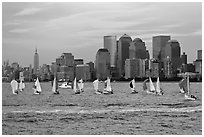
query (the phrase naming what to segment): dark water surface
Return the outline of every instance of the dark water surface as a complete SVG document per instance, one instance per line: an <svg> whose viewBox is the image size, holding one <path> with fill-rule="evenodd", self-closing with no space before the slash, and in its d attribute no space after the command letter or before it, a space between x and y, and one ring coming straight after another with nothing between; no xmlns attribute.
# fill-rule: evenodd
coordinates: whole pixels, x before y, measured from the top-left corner
<svg viewBox="0 0 204 137"><path fill-rule="evenodd" d="M75 135L79 134L92 135L96 134L107 135L115 135L119 134L132 135L130 134L139 135L148 135L152 134L165 135L179 134L186 135L202 135L202 83L191 83L190 89L193 95L194 95L200 98L195 101L188 101L184 100L184 95L179 93L178 83L160 83L165 92L165 96L158 96L147 94L142 91L142 83L136 83L138 94L130 94L130 91L128 83L123 82L119 83L111 83L115 94L109 95L100 95L94 94L92 83L85 83L85 92L81 94L75 95L71 89L60 89L60 95L53 95L51 91L51 83L41 83L42 90L43 90L41 95L33 95L32 87L33 83L26 83L26 89L18 95L13 95L9 83L2 83L2 134L6 135L17 134L33 134L37 135L46 134L70 134Z"/></svg>

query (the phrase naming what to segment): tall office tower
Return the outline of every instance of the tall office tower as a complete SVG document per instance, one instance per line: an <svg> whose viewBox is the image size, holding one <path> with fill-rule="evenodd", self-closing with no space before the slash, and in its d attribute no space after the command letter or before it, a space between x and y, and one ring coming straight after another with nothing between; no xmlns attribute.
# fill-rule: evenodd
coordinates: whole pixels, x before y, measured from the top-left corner
<svg viewBox="0 0 204 137"><path fill-rule="evenodd" d="M120 38L118 43L118 47L117 62L118 78L120 78L124 76L125 74L125 60L129 58L129 47L131 46L132 42L132 41L131 37L126 34L125 34L121 37Z"/></svg>
<svg viewBox="0 0 204 137"><path fill-rule="evenodd" d="M181 63L183 64L187 64L187 56L184 51L183 54L181 56Z"/></svg>
<svg viewBox="0 0 204 137"><path fill-rule="evenodd" d="M108 50L109 49L100 49L97 51L95 65L96 73L96 77L100 79L104 79L102 80L106 79L109 75L110 77L110 54Z"/></svg>
<svg viewBox="0 0 204 137"><path fill-rule="evenodd" d="M61 57L62 57L64 62L63 61L63 65L70 67L73 67L74 65L74 55L73 57L72 53L63 53Z"/></svg>
<svg viewBox="0 0 204 137"><path fill-rule="evenodd" d="M135 59L136 55L135 54L135 45L133 44L131 44L129 48L129 59Z"/></svg>
<svg viewBox="0 0 204 137"><path fill-rule="evenodd" d="M180 51L180 45L178 41L176 40L169 40L166 45L165 50L165 58L169 57L170 61L171 59L172 65L172 72L174 76L176 75L178 68L181 68L181 64Z"/></svg>
<svg viewBox="0 0 204 137"><path fill-rule="evenodd" d="M202 50L197 50L197 58L198 60L202 60Z"/></svg>
<svg viewBox="0 0 204 137"><path fill-rule="evenodd" d="M108 50L110 54L110 59L111 67L116 67L116 52L117 48L116 50L117 46L117 43L116 36L104 36L104 48L108 49Z"/></svg>
<svg viewBox="0 0 204 137"><path fill-rule="evenodd" d="M197 59L194 61L195 71L196 72L200 74L201 74L202 77L202 50L198 50L197 53Z"/></svg>
<svg viewBox="0 0 204 137"><path fill-rule="evenodd" d="M161 60L165 58L165 50L164 52L166 44L170 39L170 36L153 36L153 58L155 58L157 60Z"/></svg>
<svg viewBox="0 0 204 137"><path fill-rule="evenodd" d="M37 74L39 70L39 56L37 52L37 48L34 55L34 69L33 74Z"/></svg>
<svg viewBox="0 0 204 137"><path fill-rule="evenodd" d="M90 62L85 64L89 65L90 71L90 79L93 80L95 79L95 74L94 63L92 62Z"/></svg>
<svg viewBox="0 0 204 137"><path fill-rule="evenodd" d="M133 43L135 47L135 58L138 59L146 59L147 58L147 54L146 49L145 42L144 42L139 38L135 38L133 41Z"/></svg>

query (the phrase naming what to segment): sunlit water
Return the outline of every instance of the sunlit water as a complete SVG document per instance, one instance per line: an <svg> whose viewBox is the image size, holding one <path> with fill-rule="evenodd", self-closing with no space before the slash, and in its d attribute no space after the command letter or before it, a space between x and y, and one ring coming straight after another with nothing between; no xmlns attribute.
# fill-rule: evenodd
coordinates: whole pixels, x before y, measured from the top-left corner
<svg viewBox="0 0 204 137"><path fill-rule="evenodd" d="M92 83L85 83L85 93L75 95L71 89L60 89L60 95L53 95L51 91L51 83L41 83L42 90L43 90L41 95L33 95L32 87L34 83L26 83L26 89L17 95L13 95L9 83L2 83L2 133L7 134L83 134L87 135L92 134L113 135L120 134L124 134L128 135L133 134L137 135L162 134L170 135L173 134L184 134L182 135L202 134L202 83L191 83L190 89L192 94L198 97L199 99L195 101L186 101L183 94L179 93L178 83L161 83L161 86L165 93L163 96L157 96L146 93L142 91L142 83L136 83L138 94L130 94L131 91L127 82L123 82L119 83L111 83L115 94L107 95L100 95L94 94Z"/></svg>

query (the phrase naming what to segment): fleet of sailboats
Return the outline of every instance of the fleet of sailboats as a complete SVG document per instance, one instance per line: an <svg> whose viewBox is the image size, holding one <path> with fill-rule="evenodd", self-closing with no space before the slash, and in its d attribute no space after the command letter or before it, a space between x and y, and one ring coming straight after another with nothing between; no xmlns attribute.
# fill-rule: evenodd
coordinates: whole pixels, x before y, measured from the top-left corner
<svg viewBox="0 0 204 137"><path fill-rule="evenodd" d="M147 93L158 95L163 95L163 91L160 86L160 82L159 77L157 78L156 87L156 89L151 79L151 77L150 77L144 81L143 84L143 90ZM195 100L198 98L190 94L190 88L189 75L186 75L186 77L182 79L179 83L180 94L181 93L185 94L184 95L184 98L188 100ZM99 90L99 83L100 83L98 79L96 79L93 83L94 90L96 94L113 94L113 91L111 86L111 82L109 77L106 78L108 79L104 81L104 86L105 84L103 91ZM25 89L25 84L23 81L23 79L20 79L20 83L19 83L14 79L13 79L10 84L11 84L12 92L14 94L18 94L18 90L20 91L24 91L22 90ZM73 90L75 94L79 94L82 92L84 92L84 86L83 79L80 79L78 83L77 82L76 78L75 76L73 83ZM40 83L38 78L37 76L36 82L35 80L33 91L34 89L34 94L40 94L42 91ZM58 87L59 87L58 84L56 77L55 76L52 87L52 92L55 94L59 94ZM130 81L129 85L132 91L131 93L138 93L136 90L135 81L134 79ZM149 87L148 89L147 83L149 80Z"/></svg>

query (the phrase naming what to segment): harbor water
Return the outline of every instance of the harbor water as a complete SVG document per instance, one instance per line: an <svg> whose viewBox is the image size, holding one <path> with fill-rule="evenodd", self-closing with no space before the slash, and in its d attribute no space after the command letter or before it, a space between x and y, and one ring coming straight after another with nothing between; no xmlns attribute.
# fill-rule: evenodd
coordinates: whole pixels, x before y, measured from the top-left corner
<svg viewBox="0 0 204 137"><path fill-rule="evenodd" d="M178 83L174 82L161 82L161 87L164 91L164 96L157 96L145 93L142 89L142 82L136 82L136 88L139 94L130 94L131 92L128 82L115 82L111 83L114 94L108 95L102 95L94 94L93 84L90 82L84 84L84 92L80 94L76 94L70 89L59 89L61 94L57 95L52 94L52 90L51 83L47 82L48 83L41 83L42 93L41 95L34 95L32 88L34 83L25 83L26 87L24 91L21 92L17 95L13 95L11 90L10 83L2 83L2 135L17 135L21 134L34 135L41 135L43 134L48 135L52 134L59 135L63 134L70 135L152 135L150 134L159 135L171 135L175 134L182 135L202 135L202 83L191 83L190 88L192 94L198 97L198 100L190 101L185 100L183 94L179 93Z"/></svg>

